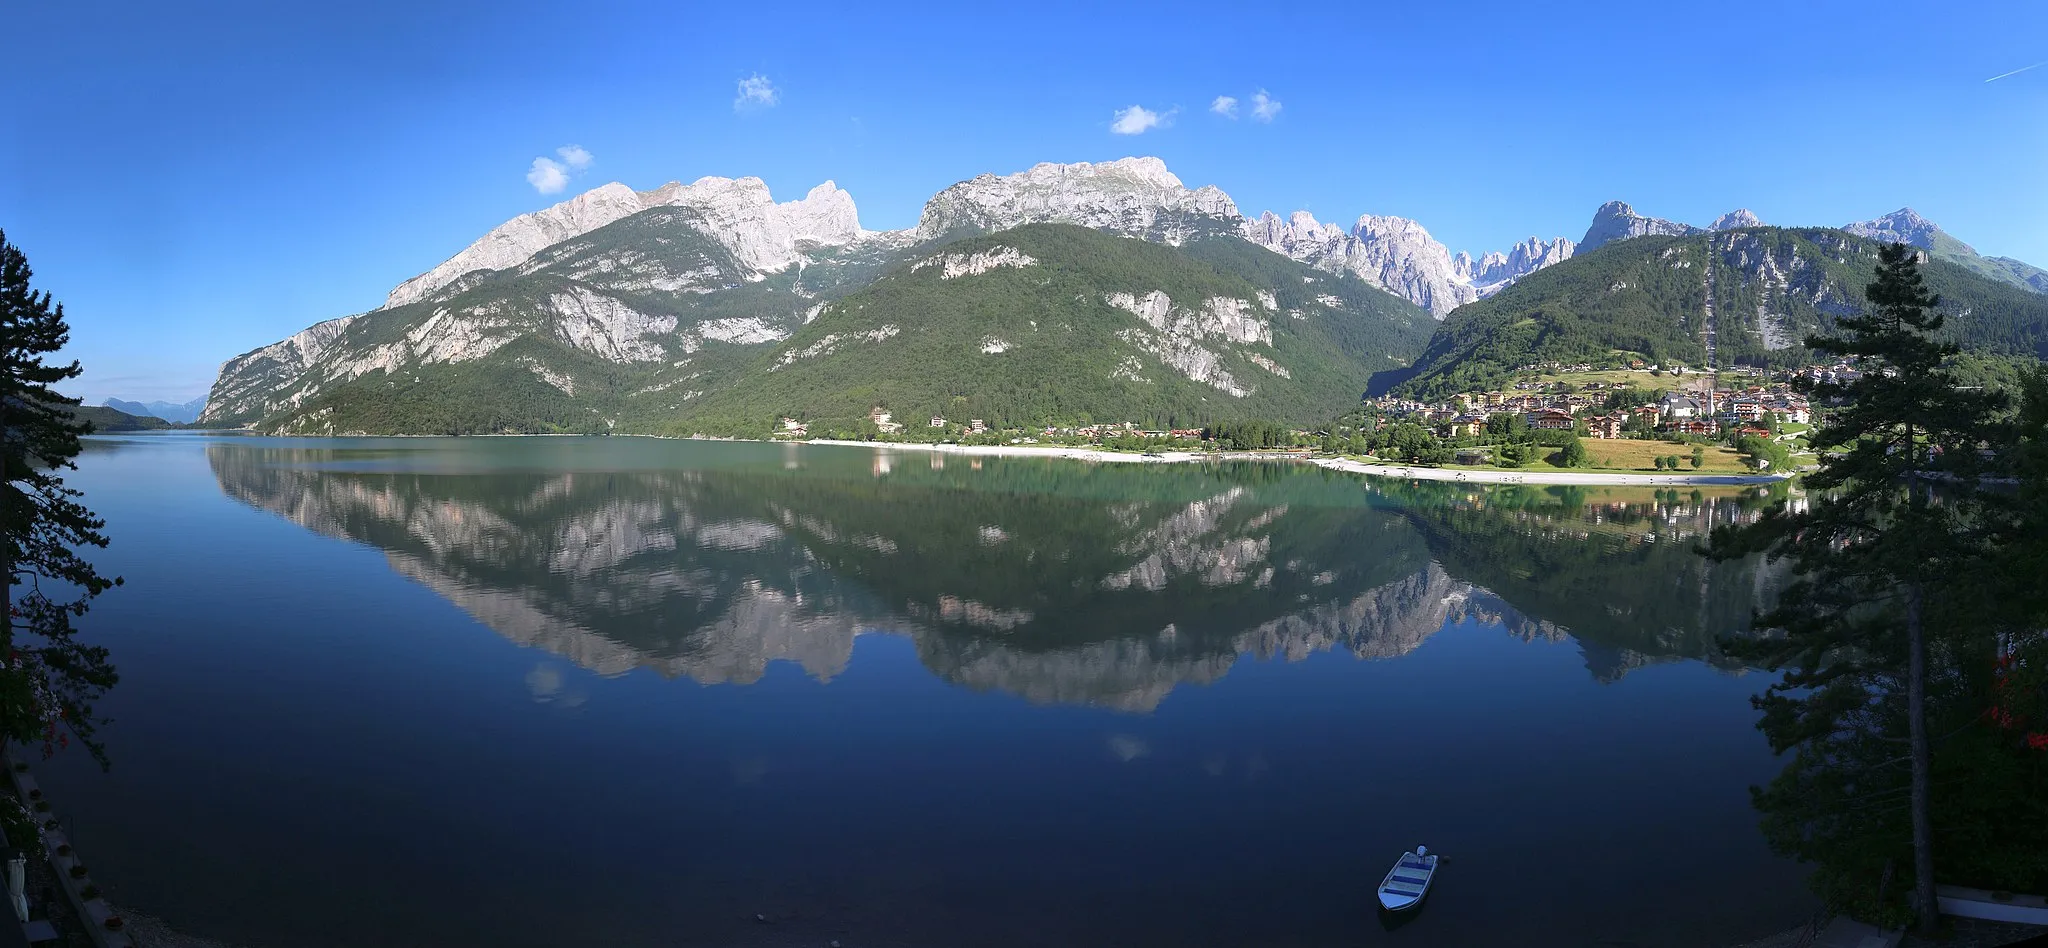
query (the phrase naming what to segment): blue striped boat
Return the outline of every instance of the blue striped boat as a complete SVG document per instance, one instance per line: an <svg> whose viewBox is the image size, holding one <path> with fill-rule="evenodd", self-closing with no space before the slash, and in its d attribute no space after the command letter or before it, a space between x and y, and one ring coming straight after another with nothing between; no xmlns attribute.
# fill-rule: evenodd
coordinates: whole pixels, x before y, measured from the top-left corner
<svg viewBox="0 0 2048 948"><path fill-rule="evenodd" d="M1423 900L1433 879L1440 857L1429 853L1426 847L1419 846L1415 851L1404 853L1387 875L1378 889L1380 903L1387 911L1401 911L1413 908Z"/></svg>

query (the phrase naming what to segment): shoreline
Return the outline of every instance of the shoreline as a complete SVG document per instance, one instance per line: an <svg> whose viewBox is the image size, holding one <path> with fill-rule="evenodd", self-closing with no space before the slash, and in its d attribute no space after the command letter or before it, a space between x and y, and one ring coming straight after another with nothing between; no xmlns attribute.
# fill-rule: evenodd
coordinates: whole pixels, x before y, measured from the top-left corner
<svg viewBox="0 0 2048 948"><path fill-rule="evenodd" d="M1642 474L1619 472L1516 470L1461 470L1408 465L1371 464L1342 458L1308 457L1292 454L1245 452L1223 454L1185 451L1137 454L1079 447L1006 445L973 446L950 444L873 442L820 439L780 443L854 447L986 456L1043 457L1096 462L1185 463L1215 460L1291 461L1349 473L1397 479L1442 481L1482 484L1531 484L1601 486L1755 486L1787 480L1789 475L1757 474Z"/></svg>
<svg viewBox="0 0 2048 948"><path fill-rule="evenodd" d="M1290 453L1238 452L1229 453L1180 451L1143 454L1064 446L990 445L974 446L948 443L877 442L824 439L796 440L664 436L637 433L602 435L542 434L440 435L331 435L274 437L346 438L533 437L630 437L662 440L814 445L1007 457L1043 457L1092 462L1133 463L1189 463L1205 461L1259 461L1308 463L1325 469L1384 478L1478 484L1509 484L1678 487L1697 486L1757 486L1788 480L1789 474L1660 474L1596 471L1499 469L1495 470L1444 469L1415 465L1374 464L1342 458L1310 457ZM245 429L170 429L198 433L252 433Z"/></svg>

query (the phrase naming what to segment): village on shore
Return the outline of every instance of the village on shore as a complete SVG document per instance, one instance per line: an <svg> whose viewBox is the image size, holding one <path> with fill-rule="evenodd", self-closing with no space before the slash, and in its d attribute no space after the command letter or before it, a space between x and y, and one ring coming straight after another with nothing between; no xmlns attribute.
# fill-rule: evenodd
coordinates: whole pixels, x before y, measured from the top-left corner
<svg viewBox="0 0 2048 948"><path fill-rule="evenodd" d="M899 421L885 406L875 406L857 430L814 431L805 419L782 417L771 441L840 441L990 447L1078 448L1147 454L1233 451L1351 459L1359 463L1470 470L1550 468L1627 473L1786 475L1811 463L1803 436L1813 423L1813 408L1804 392L1814 383L1846 383L1859 375L1851 360L1776 370L1737 368L1705 372L1636 359L1613 365L1546 363L1524 367L1498 390L1460 393L1437 402L1389 396L1362 397L1359 408L1315 430L1257 422L1218 423L1202 428L1162 428L1127 422L1020 427L991 425L985 419Z"/></svg>
<svg viewBox="0 0 2048 948"><path fill-rule="evenodd" d="M1560 381L1522 380L1509 390L1459 394L1435 403L1385 396L1366 402L1386 416L1424 423L1441 439L1480 435L1491 418L1504 412L1521 414L1528 428L1536 430L1576 430L1597 439L1619 439L1635 431L1713 437L1733 432L1763 436L1775 434L1766 424L1811 425L1810 401L1796 390L1797 381L1840 383L1858 377L1852 364L1815 365L1767 376L1756 370L1723 370L1714 374L1693 372L1683 365L1664 367L1635 360L1627 370L1597 370L1591 365L1544 364L1523 370L1558 377ZM1612 377L1626 374L1669 379L1674 386L1638 385L1635 379ZM1572 376L1601 376L1571 382ZM1743 384L1722 384L1735 379Z"/></svg>

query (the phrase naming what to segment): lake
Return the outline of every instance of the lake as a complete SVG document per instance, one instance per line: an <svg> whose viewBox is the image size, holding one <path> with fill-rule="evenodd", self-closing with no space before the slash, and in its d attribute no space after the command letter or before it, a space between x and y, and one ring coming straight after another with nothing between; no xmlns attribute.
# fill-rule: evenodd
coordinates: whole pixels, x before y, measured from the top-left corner
<svg viewBox="0 0 2048 948"><path fill-rule="evenodd" d="M1777 771L1747 699L1769 680L1717 655L1715 637L1741 631L1770 584L1756 563L1707 564L1689 551L1702 530L1754 512L1756 493L1421 485L1274 464L1132 465L833 447L606 438L324 440L172 434L92 439L71 481L108 523L102 567L127 579L84 620L90 638L111 647L123 680L102 702L111 773L73 749L36 768L83 855L117 904L241 946L436 945L1164 945L1695 946L1719 948L1800 923L1811 907L1799 868L1766 851L1746 789ZM1397 855L1421 842L1449 858L1427 905L1410 919L1380 918L1372 890Z"/></svg>

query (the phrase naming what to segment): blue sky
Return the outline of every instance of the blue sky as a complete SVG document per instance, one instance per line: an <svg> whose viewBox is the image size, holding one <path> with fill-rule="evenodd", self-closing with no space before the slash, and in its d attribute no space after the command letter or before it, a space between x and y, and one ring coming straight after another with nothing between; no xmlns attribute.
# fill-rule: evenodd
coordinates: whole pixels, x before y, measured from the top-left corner
<svg viewBox="0 0 2048 948"><path fill-rule="evenodd" d="M320 320L375 307L391 286L442 261L497 223L613 179L641 188L708 175L759 175L785 201L830 178L854 195L867 228L909 227L930 193L975 173L1018 171L1034 163L1158 155L1189 185L1218 184L1246 211L1307 209L1341 223L1367 212L1414 217L1455 250L1493 250L1530 235L1579 237L1599 202L1626 199L1644 213L1700 223L1742 205L1773 223L1836 224L1912 206L1982 252L2048 262L2048 68L1985 80L2048 59L2048 3L2006 3L1414 4L1039 4L941 5L434 2L121 4L79 0L10 8L7 107L0 111L0 225L68 309L85 397L186 398L203 393L220 361ZM1135 136L1114 131L1116 113L1135 104L1165 119ZM559 162L565 191L542 195L528 179L537 157ZM760 76L774 100L738 107L743 81ZM1240 100L1234 121L1209 111L1226 94ZM556 155L571 144L589 153L580 171ZM1251 114L1264 89L1270 121Z"/></svg>

